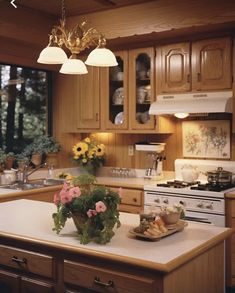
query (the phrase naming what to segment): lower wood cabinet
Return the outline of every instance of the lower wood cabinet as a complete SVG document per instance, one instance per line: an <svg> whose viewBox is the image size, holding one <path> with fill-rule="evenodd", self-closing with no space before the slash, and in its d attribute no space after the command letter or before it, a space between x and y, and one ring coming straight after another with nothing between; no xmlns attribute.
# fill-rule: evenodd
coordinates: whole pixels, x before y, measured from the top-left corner
<svg viewBox="0 0 235 293"><path fill-rule="evenodd" d="M84 264L67 260L64 260L64 280L67 285L75 285L81 288L86 288L94 291L91 292L111 292L134 293L153 292L154 284L154 280L125 273L121 271L117 271L104 268L102 268L102 265L98 266Z"/></svg>
<svg viewBox="0 0 235 293"><path fill-rule="evenodd" d="M232 287L234 287L234 292L235 290L235 234L232 235L226 242L226 280L227 286ZM235 229L235 198L233 199L226 199L226 226L230 227Z"/></svg>
<svg viewBox="0 0 235 293"><path fill-rule="evenodd" d="M0 292L3 293L56 293L55 287L53 283L54 276L53 271L53 259L51 256L37 253L33 251L24 250L9 246L0 245L0 265L2 268L0 271Z"/></svg>
<svg viewBox="0 0 235 293"><path fill-rule="evenodd" d="M140 189L122 188L121 204L119 206L119 210L124 212L139 213L143 207L144 195L144 191ZM118 192L119 188L113 187L109 187L113 190L117 192Z"/></svg>

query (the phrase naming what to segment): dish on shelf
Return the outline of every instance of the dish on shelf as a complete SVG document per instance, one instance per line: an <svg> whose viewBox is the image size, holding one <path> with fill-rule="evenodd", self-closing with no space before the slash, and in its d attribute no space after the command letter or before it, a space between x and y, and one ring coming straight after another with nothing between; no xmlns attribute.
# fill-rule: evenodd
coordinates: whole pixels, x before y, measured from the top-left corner
<svg viewBox="0 0 235 293"><path fill-rule="evenodd" d="M117 88L114 93L112 99L113 104L116 105L123 105L124 101L124 91L123 87L119 87L121 88Z"/></svg>
<svg viewBox="0 0 235 293"><path fill-rule="evenodd" d="M147 111L142 113L141 112L137 112L136 115L136 119L138 123L143 124L147 123L149 121L150 117L149 112Z"/></svg>
<svg viewBox="0 0 235 293"><path fill-rule="evenodd" d="M141 86L137 88L137 94L136 96L138 105L139 104L141 104L150 102L150 95L151 89L150 85L146 85L148 86Z"/></svg>
<svg viewBox="0 0 235 293"><path fill-rule="evenodd" d="M124 120L123 112L119 112L116 116L114 120L114 122L116 125L120 125L123 124Z"/></svg>
<svg viewBox="0 0 235 293"><path fill-rule="evenodd" d="M175 227L170 227L170 228L167 226L166 225L167 231L158 235L153 236L142 234L144 233L139 233L134 230L139 227L133 228L129 230L129 234L136 237L138 240L138 238L140 239L152 241L156 241L160 240L160 239L171 235L177 232L179 232L183 230L188 224L187 222L183 220L179 220L175 225Z"/></svg>

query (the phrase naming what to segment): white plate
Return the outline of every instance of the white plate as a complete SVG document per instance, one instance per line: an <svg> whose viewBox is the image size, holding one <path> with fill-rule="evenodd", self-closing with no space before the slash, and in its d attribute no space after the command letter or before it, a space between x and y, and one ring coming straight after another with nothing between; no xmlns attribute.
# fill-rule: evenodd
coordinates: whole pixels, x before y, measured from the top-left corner
<svg viewBox="0 0 235 293"><path fill-rule="evenodd" d="M123 112L121 112L117 114L115 118L114 122L116 125L120 125L123 124L124 121Z"/></svg>

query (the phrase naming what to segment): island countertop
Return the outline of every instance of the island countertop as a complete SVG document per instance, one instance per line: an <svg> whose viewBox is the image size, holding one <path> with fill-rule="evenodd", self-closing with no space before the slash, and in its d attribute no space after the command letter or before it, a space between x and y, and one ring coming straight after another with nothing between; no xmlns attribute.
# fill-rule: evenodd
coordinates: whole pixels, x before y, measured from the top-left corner
<svg viewBox="0 0 235 293"><path fill-rule="evenodd" d="M56 207L50 203L22 199L9 202L0 203L0 237L6 237L49 246L80 253L91 256L101 257L104 259L109 259L153 269L164 272L169 272L175 268L186 262L217 244L233 233L233 229L218 227L211 225L188 222L188 226L182 231L161 239L157 242L141 241L130 236L127 232L132 228L138 226L139 222L139 216L134 214L120 213L120 220L122 224L120 228L115 230L115 234L110 243L103 245L92 243L85 245L80 244L77 236L75 227L71 219L68 220L65 227L58 236L52 229L53 225L52 213L56 211Z"/></svg>

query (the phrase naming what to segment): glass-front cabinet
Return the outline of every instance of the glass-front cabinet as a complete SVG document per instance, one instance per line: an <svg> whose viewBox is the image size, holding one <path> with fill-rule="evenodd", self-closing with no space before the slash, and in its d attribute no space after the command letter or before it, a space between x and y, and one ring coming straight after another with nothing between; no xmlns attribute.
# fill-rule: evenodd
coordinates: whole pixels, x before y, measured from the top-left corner
<svg viewBox="0 0 235 293"><path fill-rule="evenodd" d="M144 130L148 129L150 130L155 128L155 121L154 116L149 116L149 109L150 105L154 100L154 61L155 53L154 48L147 48L143 49L138 49L129 51L129 107L130 125L130 129L137 130L145 129Z"/></svg>
<svg viewBox="0 0 235 293"><path fill-rule="evenodd" d="M155 130L155 117L148 114L149 108L154 99L154 56L155 58L154 48L145 48L143 49L137 49L126 51L119 51L115 53L118 62L118 66L106 69L102 69L101 81L101 100L104 106L101 110L103 113L104 119L102 128L106 130Z"/></svg>
<svg viewBox="0 0 235 293"><path fill-rule="evenodd" d="M101 99L103 103L104 107L101 111L104 111L104 129L108 130L111 129L120 129L124 130L128 129L128 51L121 51L115 53L118 64L118 66L108 68L102 71L102 75L103 81L101 89Z"/></svg>

